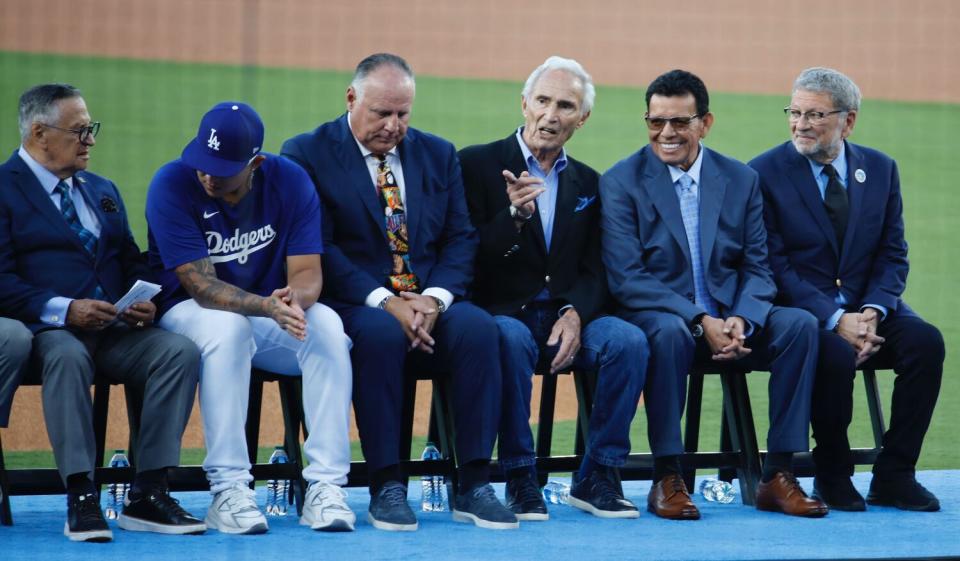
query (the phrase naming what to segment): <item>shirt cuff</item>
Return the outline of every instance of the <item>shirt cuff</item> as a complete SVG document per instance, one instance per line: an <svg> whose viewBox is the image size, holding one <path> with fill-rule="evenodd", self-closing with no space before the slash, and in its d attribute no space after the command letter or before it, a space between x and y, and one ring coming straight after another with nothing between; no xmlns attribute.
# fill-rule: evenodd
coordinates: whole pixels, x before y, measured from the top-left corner
<svg viewBox="0 0 960 561"><path fill-rule="evenodd" d="M443 288L437 287L429 287L422 292L423 295L439 298L444 303L445 309L449 309L453 302L454 296L451 292Z"/></svg>
<svg viewBox="0 0 960 561"><path fill-rule="evenodd" d="M744 337L747 338L751 337L755 330L755 326L753 322L745 318L743 318L744 323L745 327Z"/></svg>
<svg viewBox="0 0 960 561"><path fill-rule="evenodd" d="M841 308L836 311L827 319L825 323L825 327L827 330L834 331L841 317L845 312L845 310Z"/></svg>
<svg viewBox="0 0 960 561"><path fill-rule="evenodd" d="M370 293L365 300L365 305L369 307L377 308L382 300L387 297L395 295L391 291L383 287L379 287Z"/></svg>
<svg viewBox="0 0 960 561"><path fill-rule="evenodd" d="M867 303L862 306L860 310L862 313L865 308L873 308L879 312L880 316L879 320L882 322L886 317L888 313L888 309L886 307L876 304Z"/></svg>
<svg viewBox="0 0 960 561"><path fill-rule="evenodd" d="M69 306L73 299L57 296L49 300L43 307L41 311L40 322L57 327L64 327Z"/></svg>

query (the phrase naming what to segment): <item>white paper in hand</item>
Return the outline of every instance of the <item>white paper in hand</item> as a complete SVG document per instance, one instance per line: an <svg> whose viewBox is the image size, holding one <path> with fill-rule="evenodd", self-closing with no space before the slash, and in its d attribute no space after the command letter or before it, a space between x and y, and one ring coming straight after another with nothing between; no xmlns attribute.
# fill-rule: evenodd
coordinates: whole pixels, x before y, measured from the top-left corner
<svg viewBox="0 0 960 561"><path fill-rule="evenodd" d="M148 301L161 291L161 286L153 283L141 280L137 280L128 292L120 299L115 304L116 311L118 316L120 315L135 303Z"/></svg>

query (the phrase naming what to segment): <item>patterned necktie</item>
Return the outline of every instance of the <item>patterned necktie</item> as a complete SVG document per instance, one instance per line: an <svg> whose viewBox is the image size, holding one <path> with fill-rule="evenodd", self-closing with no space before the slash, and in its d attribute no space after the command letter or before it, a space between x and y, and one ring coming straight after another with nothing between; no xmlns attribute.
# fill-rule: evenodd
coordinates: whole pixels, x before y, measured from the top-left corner
<svg viewBox="0 0 960 561"><path fill-rule="evenodd" d="M375 155L379 162L377 170L377 192L384 212L387 236L393 260L392 272L389 276L390 286L396 292L403 291L418 292L418 279L412 271L409 261L409 242L406 217L398 183L384 155Z"/></svg>
<svg viewBox="0 0 960 561"><path fill-rule="evenodd" d="M720 317L714 300L707 291L705 278L701 258L699 234L699 205L698 198L693 189L693 180L689 175L684 173L678 180L680 188L680 206L683 222L687 237L691 258L691 265L693 274L695 298L697 303L712 317Z"/></svg>
<svg viewBox="0 0 960 561"><path fill-rule="evenodd" d="M78 216L74 203L70 194L68 185L63 179L56 185L55 190L60 196L60 209L63 216L69 226L78 237L86 251L92 256L96 256L98 241L94 234L85 228L82 224ZM101 300L105 300L105 294L98 284L92 296L96 299Z"/></svg>
<svg viewBox="0 0 960 561"><path fill-rule="evenodd" d="M828 164L823 169L823 173L828 176L828 181L824 195L824 203L826 211L835 231L838 247L842 247L845 234L847 227L849 215L849 205L848 196L846 191L839 180L837 171L832 165Z"/></svg>

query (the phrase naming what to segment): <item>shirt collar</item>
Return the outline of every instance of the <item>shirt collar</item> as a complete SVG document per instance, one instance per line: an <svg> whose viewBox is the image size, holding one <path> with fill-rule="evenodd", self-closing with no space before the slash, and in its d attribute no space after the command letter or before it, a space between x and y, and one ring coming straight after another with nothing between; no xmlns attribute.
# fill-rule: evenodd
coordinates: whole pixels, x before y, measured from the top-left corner
<svg viewBox="0 0 960 561"><path fill-rule="evenodd" d="M839 155L830 163L837 172L838 176L842 184L846 185L847 171L847 165L845 153L845 142L843 147L840 151ZM826 165L809 158L806 158L809 163L815 179L819 179Z"/></svg>
<svg viewBox="0 0 960 561"><path fill-rule="evenodd" d="M678 167L669 165L667 166L670 173L672 182L675 184L684 173L691 177L695 185L699 185L701 172L702 162L704 151L704 147L702 142L698 142L698 155L692 166L686 171L685 171Z"/></svg>
<svg viewBox="0 0 960 561"><path fill-rule="evenodd" d="M18 154L32 172L48 195L52 195L54 190L61 180L55 175L35 160L21 144L18 151ZM73 186L73 177L69 177L64 180L70 188Z"/></svg>
<svg viewBox="0 0 960 561"><path fill-rule="evenodd" d="M515 136L518 142L526 164L529 169L540 169L539 163L523 139L522 134L524 127L522 126L517 129ZM558 173L564 170L568 163L566 155L565 148L561 148L560 154L554 163L553 168Z"/></svg>
<svg viewBox="0 0 960 561"><path fill-rule="evenodd" d="M353 133L352 125L350 117L352 113L348 112L347 120L348 126L351 132L351 136L354 140L359 148L364 159L365 159L374 153L365 147L356 137ZM387 154L399 158L397 146L395 146L387 152Z"/></svg>

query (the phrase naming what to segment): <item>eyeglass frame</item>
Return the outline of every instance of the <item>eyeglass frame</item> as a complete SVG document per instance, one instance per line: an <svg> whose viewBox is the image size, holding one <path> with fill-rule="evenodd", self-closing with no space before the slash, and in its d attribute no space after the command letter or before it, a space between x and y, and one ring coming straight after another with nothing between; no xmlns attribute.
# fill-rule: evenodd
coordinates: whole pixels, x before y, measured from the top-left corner
<svg viewBox="0 0 960 561"><path fill-rule="evenodd" d="M649 112L644 115L644 120L649 130L658 131L663 130L668 122L674 130L678 131L687 129L695 119L702 119L705 114L696 114L685 117L650 117ZM662 125L658 127L654 125L650 121L663 121Z"/></svg>
<svg viewBox="0 0 960 561"><path fill-rule="evenodd" d="M66 132L77 134L79 142L83 143L91 136L95 139L101 127L101 122L95 121L82 128L78 129L70 129L44 123L40 123L42 126Z"/></svg>
<svg viewBox="0 0 960 561"><path fill-rule="evenodd" d="M793 109L789 106L783 108L785 114L790 122L797 122L805 118L810 125L818 125L823 124L828 116L841 113L849 113L850 109L839 109L825 112L823 111L809 111L803 112Z"/></svg>

